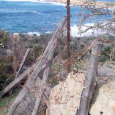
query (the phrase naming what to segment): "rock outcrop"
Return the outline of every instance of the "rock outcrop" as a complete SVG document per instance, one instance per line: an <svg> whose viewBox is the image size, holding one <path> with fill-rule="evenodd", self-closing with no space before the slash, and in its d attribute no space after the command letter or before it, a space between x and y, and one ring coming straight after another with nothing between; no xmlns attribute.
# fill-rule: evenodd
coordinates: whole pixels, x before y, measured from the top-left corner
<svg viewBox="0 0 115 115"><path fill-rule="evenodd" d="M97 85L96 91L95 89L95 94L94 94L90 110L90 114L93 115L115 115L115 81L110 81L109 83L102 85L103 84Z"/></svg>
<svg viewBox="0 0 115 115"><path fill-rule="evenodd" d="M50 96L50 108L49 106L50 112L49 110L50 115L54 115L55 112L55 115L75 115L77 108L79 107L80 95L83 88L83 84L85 76L85 74L77 74L73 75L71 72L67 77L67 79L63 82L59 82L59 85L58 85L52 89Z"/></svg>
<svg viewBox="0 0 115 115"><path fill-rule="evenodd" d="M81 92L82 92L85 76L85 74L83 73L78 73L74 75L72 74L74 73L70 73L65 81L59 83L59 85L55 86L52 90L50 96L50 102L49 111L49 115L54 115L55 112L55 115L75 115L76 112L79 106ZM89 110L90 115L115 115L115 81L111 81L109 80L105 82L104 80L99 80L101 81L97 81L97 85L95 90L91 104L90 111Z"/></svg>

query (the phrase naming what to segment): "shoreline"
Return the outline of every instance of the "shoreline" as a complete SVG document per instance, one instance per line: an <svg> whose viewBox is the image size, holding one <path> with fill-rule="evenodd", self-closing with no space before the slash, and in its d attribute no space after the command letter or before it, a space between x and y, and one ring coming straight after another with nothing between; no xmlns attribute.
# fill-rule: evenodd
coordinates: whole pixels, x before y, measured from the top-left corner
<svg viewBox="0 0 115 115"><path fill-rule="evenodd" d="M115 7L115 2L111 2L97 1L96 2L90 1L77 1L71 0L70 3L72 6L87 6L87 5L91 6L95 6L101 8L106 8L113 9L114 11ZM58 2L62 3L66 5L67 1L68 0L49 0L49 2L57 2L58 4Z"/></svg>
<svg viewBox="0 0 115 115"><path fill-rule="evenodd" d="M115 2L100 1L94 1L82 0L74 1L76 0L71 0L70 3L72 6L86 6L86 5L99 7L102 8L110 8L115 9ZM11 0L10 1L12 1L21 2L23 1L27 2L25 1L34 2L42 2L40 3L44 2L42 3L48 3L52 2L57 3L61 3L66 5L67 4L67 0ZM7 1L9 1L10 0L8 0L4 0Z"/></svg>

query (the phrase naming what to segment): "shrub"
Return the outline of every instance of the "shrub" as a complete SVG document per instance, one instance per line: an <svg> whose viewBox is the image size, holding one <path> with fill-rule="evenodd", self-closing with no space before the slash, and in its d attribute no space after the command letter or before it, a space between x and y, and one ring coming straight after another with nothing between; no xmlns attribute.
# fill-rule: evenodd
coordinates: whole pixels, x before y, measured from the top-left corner
<svg viewBox="0 0 115 115"><path fill-rule="evenodd" d="M22 37L22 41L27 41L27 38L25 36L23 39Z"/></svg>
<svg viewBox="0 0 115 115"><path fill-rule="evenodd" d="M31 40L31 43L37 43L39 40L39 38L35 38Z"/></svg>
<svg viewBox="0 0 115 115"><path fill-rule="evenodd" d="M24 36L26 35L20 34L19 35L21 39L22 37L22 41L27 41L27 37Z"/></svg>
<svg viewBox="0 0 115 115"><path fill-rule="evenodd" d="M6 35L4 35L1 42L3 47L6 47L7 38Z"/></svg>
<svg viewBox="0 0 115 115"><path fill-rule="evenodd" d="M52 34L48 33L47 32L45 36L48 38L51 38L52 36Z"/></svg>
<svg viewBox="0 0 115 115"><path fill-rule="evenodd" d="M32 44L28 44L28 48L33 48L33 45Z"/></svg>
<svg viewBox="0 0 115 115"><path fill-rule="evenodd" d="M62 54L65 60L66 59L68 58L67 51L67 46L62 50Z"/></svg>
<svg viewBox="0 0 115 115"><path fill-rule="evenodd" d="M3 33L1 31L0 33L0 38L4 37L3 36Z"/></svg>
<svg viewBox="0 0 115 115"><path fill-rule="evenodd" d="M115 61L115 50L114 48L111 52L111 57L112 61Z"/></svg>
<svg viewBox="0 0 115 115"><path fill-rule="evenodd" d="M58 49L56 49L54 53L53 57L55 57L59 54Z"/></svg>
<svg viewBox="0 0 115 115"><path fill-rule="evenodd" d="M7 59L9 60L2 60L0 63L0 90L2 90L4 86L6 86L10 81L11 83L13 76L14 78L13 72L13 68L10 62L9 64L9 61L11 60Z"/></svg>
<svg viewBox="0 0 115 115"><path fill-rule="evenodd" d="M45 34L40 34L40 39L45 39Z"/></svg>
<svg viewBox="0 0 115 115"><path fill-rule="evenodd" d="M32 50L29 55L27 57L25 62L25 66L28 66L26 67L33 65L31 64L35 63L35 60L36 62L34 55L33 57Z"/></svg>
<svg viewBox="0 0 115 115"><path fill-rule="evenodd" d="M35 52L40 51L44 48L41 47L43 46L38 45L34 46L33 51Z"/></svg>
<svg viewBox="0 0 115 115"><path fill-rule="evenodd" d="M38 57L43 49L44 48L40 45L35 45L37 46L34 46L33 50L35 57Z"/></svg>
<svg viewBox="0 0 115 115"><path fill-rule="evenodd" d="M102 54L100 62L101 61L102 62L109 61L110 59L111 48L113 47L110 46L104 46L102 50Z"/></svg>

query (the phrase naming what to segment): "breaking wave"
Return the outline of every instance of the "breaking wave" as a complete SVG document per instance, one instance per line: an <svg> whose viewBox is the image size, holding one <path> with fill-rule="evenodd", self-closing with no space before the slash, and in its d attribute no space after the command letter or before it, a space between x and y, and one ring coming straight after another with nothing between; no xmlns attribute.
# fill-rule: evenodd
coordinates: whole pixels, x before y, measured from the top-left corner
<svg viewBox="0 0 115 115"><path fill-rule="evenodd" d="M71 28L71 36L76 37L86 37L95 36L95 37L106 34L108 31L103 29L97 28L89 29L85 32L80 34L79 27L75 25L74 24ZM81 28L82 31L85 31L87 28L95 26L95 24L93 23L88 23L83 26ZM110 31L109 30L109 34L113 35L114 37L115 35L115 34ZM106 22L105 21L105 23L106 23Z"/></svg>

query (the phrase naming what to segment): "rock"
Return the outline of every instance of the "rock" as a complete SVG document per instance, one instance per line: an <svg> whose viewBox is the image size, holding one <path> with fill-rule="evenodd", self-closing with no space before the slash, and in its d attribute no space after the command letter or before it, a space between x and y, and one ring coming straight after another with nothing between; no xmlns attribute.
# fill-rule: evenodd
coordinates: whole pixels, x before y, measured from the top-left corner
<svg viewBox="0 0 115 115"><path fill-rule="evenodd" d="M115 81L110 81L109 83L102 85L98 85L95 91L95 94L94 94L91 107L90 112L91 115L115 115Z"/></svg>
<svg viewBox="0 0 115 115"><path fill-rule="evenodd" d="M105 76L103 75L108 76L115 76L115 73L112 72L113 69L111 65L107 64L105 64L98 69L98 74L100 75L102 75Z"/></svg>
<svg viewBox="0 0 115 115"><path fill-rule="evenodd" d="M55 112L55 115L75 115L77 110L79 107L80 97L83 87L85 76L85 74L83 73L77 73L73 75L73 73L70 73L65 81L59 83L59 85L55 86L52 90L50 96L50 104L48 110L49 108L49 115L54 115ZM90 115L115 115L115 81L111 81L107 82L100 80L102 81L97 81L97 83L96 90L95 90L91 104L90 111Z"/></svg>
<svg viewBox="0 0 115 115"><path fill-rule="evenodd" d="M83 83L85 76L85 74L81 73L83 74L77 74L73 75L71 72L67 77L67 79L63 82L59 82L59 85L58 85L52 89L50 96L50 105L49 109L50 115L54 115L55 112L55 115L75 115L76 111L79 106L80 95L83 88Z"/></svg>
<svg viewBox="0 0 115 115"><path fill-rule="evenodd" d="M112 80L115 80L115 73L114 69L115 71L115 66L112 65L108 63L105 63L105 64L101 66L98 70L98 76L101 77L107 77Z"/></svg>

